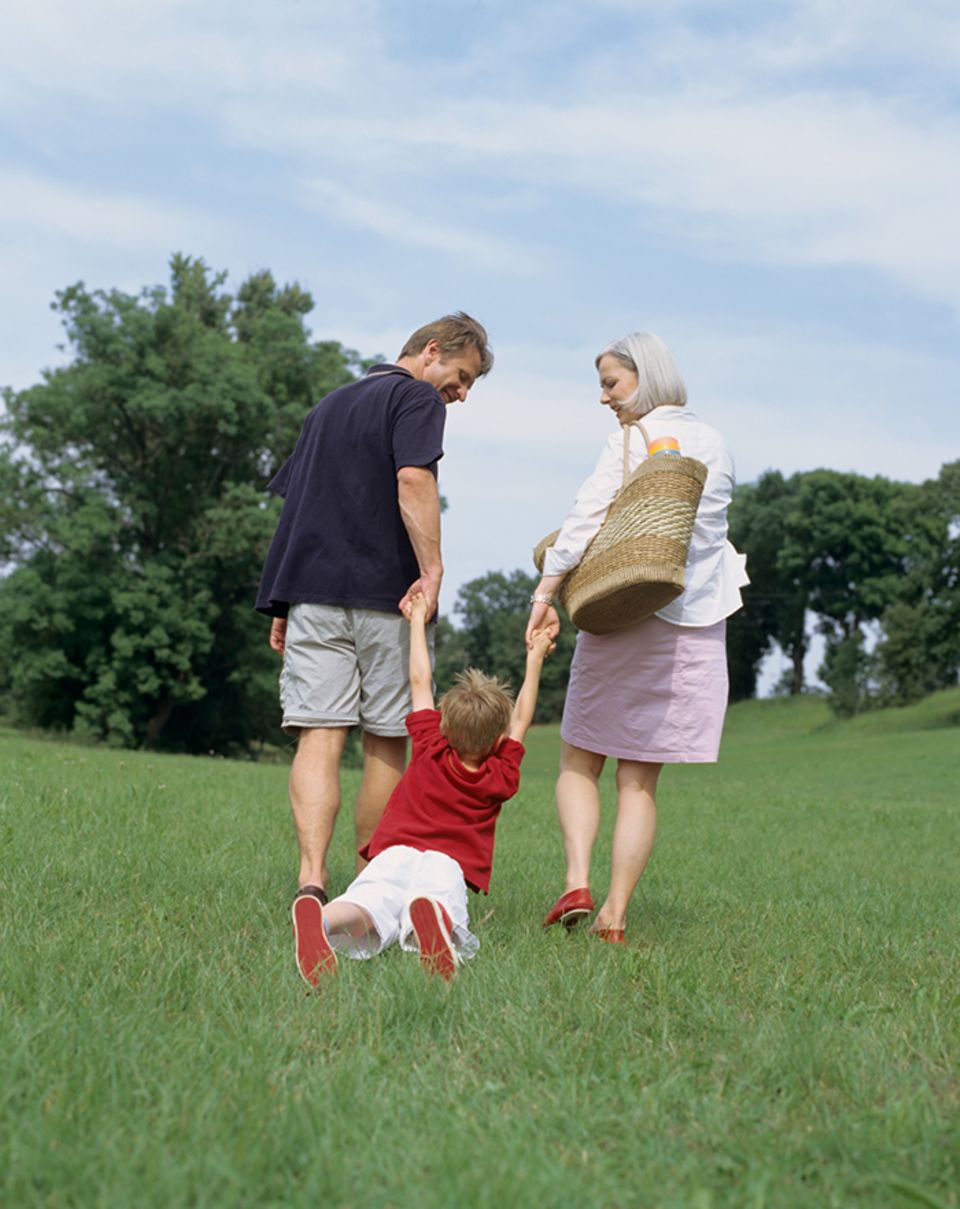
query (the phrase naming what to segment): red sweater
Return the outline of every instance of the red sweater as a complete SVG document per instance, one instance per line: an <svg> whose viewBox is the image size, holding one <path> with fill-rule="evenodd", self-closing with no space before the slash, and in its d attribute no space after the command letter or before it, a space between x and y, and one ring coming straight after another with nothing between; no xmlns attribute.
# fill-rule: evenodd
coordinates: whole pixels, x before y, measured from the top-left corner
<svg viewBox="0 0 960 1209"><path fill-rule="evenodd" d="M435 710L418 710L407 716L406 725L413 742L411 760L389 801L369 843L359 853L370 860L388 847L404 845L423 851L431 850L445 853L461 865L466 883L473 890L488 893L492 864L495 828L502 803L518 792L523 745L506 737L475 772L465 767L440 731L440 713Z"/></svg>

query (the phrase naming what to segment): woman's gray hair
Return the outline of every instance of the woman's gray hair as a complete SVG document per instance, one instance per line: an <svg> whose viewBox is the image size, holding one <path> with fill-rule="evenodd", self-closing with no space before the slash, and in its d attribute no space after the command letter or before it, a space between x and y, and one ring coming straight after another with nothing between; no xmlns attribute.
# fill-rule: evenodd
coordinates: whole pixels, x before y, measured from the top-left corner
<svg viewBox="0 0 960 1209"><path fill-rule="evenodd" d="M603 355L610 354L638 375L638 386L634 396L624 404L623 412L628 420L636 420L661 405L685 406L687 400L686 387L668 348L658 336L647 332L633 332L608 345L596 358L597 367Z"/></svg>

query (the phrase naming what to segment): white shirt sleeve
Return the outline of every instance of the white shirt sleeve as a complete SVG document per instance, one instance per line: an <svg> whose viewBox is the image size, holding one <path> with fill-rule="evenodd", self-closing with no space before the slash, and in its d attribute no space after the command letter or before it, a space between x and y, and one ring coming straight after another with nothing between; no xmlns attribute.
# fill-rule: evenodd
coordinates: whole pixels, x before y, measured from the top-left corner
<svg viewBox="0 0 960 1209"><path fill-rule="evenodd" d="M650 440L670 434L678 439L683 453L705 463L708 473L692 532L685 573L685 591L656 614L664 620L682 626L708 626L728 616L741 606L740 587L749 582L743 557L727 541L727 512L735 481L733 462L723 438L688 409L663 405L643 418ZM584 482L553 546L545 552L544 575L566 574L577 566L600 527L622 483L623 453L623 429L617 429L610 435L592 475ZM641 433L631 431L629 469L633 471L647 455Z"/></svg>
<svg viewBox="0 0 960 1209"><path fill-rule="evenodd" d="M622 485L623 473L623 430L617 430L610 435L593 472L580 488L573 507L565 519L554 545L545 552L543 575L565 574L579 563L589 543L601 527L611 503ZM642 438L636 434L631 437L642 445Z"/></svg>

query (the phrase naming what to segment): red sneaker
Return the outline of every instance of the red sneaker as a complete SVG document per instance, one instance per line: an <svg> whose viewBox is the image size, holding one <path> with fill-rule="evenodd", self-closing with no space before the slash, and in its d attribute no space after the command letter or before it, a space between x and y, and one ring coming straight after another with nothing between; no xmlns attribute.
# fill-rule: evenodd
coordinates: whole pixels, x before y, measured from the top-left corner
<svg viewBox="0 0 960 1209"><path fill-rule="evenodd" d="M452 940L452 922L448 913L440 903L428 897L417 897L410 904L410 916L419 948L421 965L429 975L436 974L448 982L452 979L461 960L455 951Z"/></svg>
<svg viewBox="0 0 960 1209"><path fill-rule="evenodd" d="M301 893L293 901L292 912L297 964L300 974L311 987L317 988L323 976L335 973L337 969L337 957L328 940L323 922L323 908L319 898L312 893Z"/></svg>
<svg viewBox="0 0 960 1209"><path fill-rule="evenodd" d="M568 930L575 926L594 909L594 901L588 887L582 887L568 892L561 896L553 905L543 921L543 927L546 928L558 923Z"/></svg>

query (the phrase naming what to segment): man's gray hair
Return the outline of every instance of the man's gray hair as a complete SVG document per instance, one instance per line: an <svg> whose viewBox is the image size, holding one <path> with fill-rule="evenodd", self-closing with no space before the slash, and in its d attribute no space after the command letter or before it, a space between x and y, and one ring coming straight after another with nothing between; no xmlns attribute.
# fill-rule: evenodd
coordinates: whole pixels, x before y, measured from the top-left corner
<svg viewBox="0 0 960 1209"><path fill-rule="evenodd" d="M630 420L636 420L655 408L664 405L684 406L687 401L686 387L672 356L664 342L655 334L647 332L633 332L609 344L596 358L596 365L604 355L610 354L638 375L638 387L636 393L624 406L624 415Z"/></svg>

